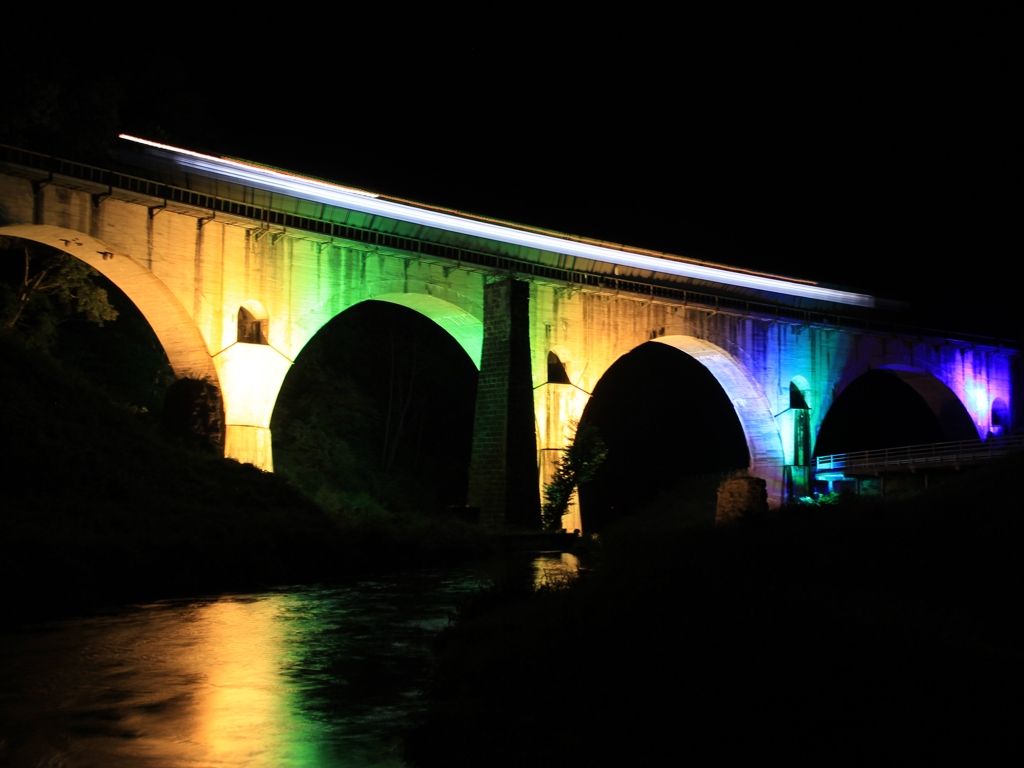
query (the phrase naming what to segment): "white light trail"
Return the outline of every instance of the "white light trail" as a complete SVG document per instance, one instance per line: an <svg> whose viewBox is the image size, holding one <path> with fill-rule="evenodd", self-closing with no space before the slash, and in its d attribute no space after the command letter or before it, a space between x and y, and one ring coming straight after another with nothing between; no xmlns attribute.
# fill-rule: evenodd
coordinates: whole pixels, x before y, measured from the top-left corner
<svg viewBox="0 0 1024 768"><path fill-rule="evenodd" d="M729 285L845 304L871 307L876 304L873 296L825 288L816 285L635 253L459 216L384 199L372 193L302 177L237 161L214 157L122 134L121 138L172 153L178 163L191 169L241 182L250 186L374 215L511 244L628 267Z"/></svg>

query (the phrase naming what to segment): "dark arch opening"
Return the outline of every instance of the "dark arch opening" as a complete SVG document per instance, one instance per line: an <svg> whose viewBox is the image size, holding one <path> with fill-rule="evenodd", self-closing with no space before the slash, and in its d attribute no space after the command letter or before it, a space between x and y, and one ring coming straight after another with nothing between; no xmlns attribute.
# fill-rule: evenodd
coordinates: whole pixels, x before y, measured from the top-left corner
<svg viewBox="0 0 1024 768"><path fill-rule="evenodd" d="M22 243L29 242L47 250L65 253L103 275L122 290L147 321L160 343L174 371L180 376L193 376L216 381L218 373L201 332L184 308L167 290L167 286L148 269L125 253L115 251L106 243L82 232L54 225L26 225L0 226L0 236Z"/></svg>
<svg viewBox="0 0 1024 768"><path fill-rule="evenodd" d="M549 350L547 362L547 383L556 384L571 384L564 365L556 353Z"/></svg>
<svg viewBox="0 0 1024 768"><path fill-rule="evenodd" d="M219 389L214 381L197 376L178 379L152 326L136 305L117 284L101 273L96 272L88 278L116 311L116 318L100 325L87 319L85 315L64 309L49 300L46 295L35 296L19 317L17 332L29 346L46 350L64 365L104 391L110 400L136 414L140 420L158 425L167 439L222 451L224 434L224 411ZM21 281L25 266L18 253L5 253L0 261L0 290L7 291ZM32 250L43 259L55 250L36 242L10 237L7 250L21 251L29 241Z"/></svg>
<svg viewBox="0 0 1024 768"><path fill-rule="evenodd" d="M100 325L73 311L63 313L60 307L43 296L30 303L19 319L17 330L29 346L46 349L54 357L80 373L107 393L112 400L145 417L158 417L163 407L166 389L176 380L166 354L152 327L130 298L111 280L97 272L89 278L104 294L118 316ZM0 302L11 299L25 269L21 253L27 242L33 251L43 254L54 251L45 245L17 238L6 238L5 250L0 252Z"/></svg>
<svg viewBox="0 0 1024 768"><path fill-rule="evenodd" d="M994 436L999 436L1009 433L1011 425L1010 411L1005 401L1002 398L998 397L993 400L991 411L991 431Z"/></svg>
<svg viewBox="0 0 1024 768"><path fill-rule="evenodd" d="M365 301L341 313L319 330L299 355L283 384L271 422L274 439L275 472L286 476L328 509L354 509L369 497L394 510L427 511L465 504L478 372L470 358L450 334L420 313L390 302Z"/></svg>
<svg viewBox="0 0 1024 768"><path fill-rule="evenodd" d="M261 312L257 307L250 308L244 305L239 307L237 318L237 339L238 343L261 344L268 344L268 320L265 312Z"/></svg>
<svg viewBox="0 0 1024 768"><path fill-rule="evenodd" d="M806 494L810 475L807 468L811 461L811 444L810 411L805 394L796 380L790 382L790 405L791 417L789 421L791 428L792 450L786 470L787 482L786 494L788 498L797 498ZM802 383L807 383L801 378Z"/></svg>
<svg viewBox="0 0 1024 768"><path fill-rule="evenodd" d="M952 391L927 374L887 369L874 369L857 378L837 398L823 420L815 448L816 456L917 445L948 441L977 439L977 433L969 414ZM930 396L931 404L922 393L922 388Z"/></svg>
<svg viewBox="0 0 1024 768"><path fill-rule="evenodd" d="M721 473L749 465L749 455L742 427L728 396L708 369L685 353L664 344L648 342L623 356L610 367L598 384L580 422L596 426L608 449L608 456L592 481L580 489L580 506L583 525L588 532L599 532L619 519L651 507L681 507L696 501L681 489L702 477L713 493ZM714 501L693 513L714 519Z"/></svg>
<svg viewBox="0 0 1024 768"><path fill-rule="evenodd" d="M789 407L793 409L807 410L808 406L805 397L803 393L795 381L791 381L790 386L790 403Z"/></svg>

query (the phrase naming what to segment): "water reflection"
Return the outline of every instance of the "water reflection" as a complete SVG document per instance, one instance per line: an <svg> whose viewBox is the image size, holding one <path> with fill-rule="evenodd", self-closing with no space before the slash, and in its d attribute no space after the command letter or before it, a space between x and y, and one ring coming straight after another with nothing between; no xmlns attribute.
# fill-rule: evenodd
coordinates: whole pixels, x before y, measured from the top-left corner
<svg viewBox="0 0 1024 768"><path fill-rule="evenodd" d="M559 553L555 552L533 555L534 586L538 588L563 586L575 579L579 573L580 566L579 559L573 554L566 552Z"/></svg>
<svg viewBox="0 0 1024 768"><path fill-rule="evenodd" d="M236 764L242 756L259 755L269 764L285 764L299 760L296 764L317 765L326 761L317 739L296 738L311 729L308 716L302 704L300 691L287 684L287 666L290 655L288 628L281 619L291 595L243 602L224 600L205 606L200 615L201 633L195 655L202 659L207 672L205 681L196 687L194 724L188 742L199 746L207 759L215 763Z"/></svg>
<svg viewBox="0 0 1024 768"><path fill-rule="evenodd" d="M421 705L420 693L429 669L429 638L446 625L451 608L463 595L482 586L483 578L468 572L455 574L419 573L365 581L349 587L300 589L258 595L142 606L117 615L34 627L0 638L0 765L123 766L402 766L399 753L402 728Z"/></svg>

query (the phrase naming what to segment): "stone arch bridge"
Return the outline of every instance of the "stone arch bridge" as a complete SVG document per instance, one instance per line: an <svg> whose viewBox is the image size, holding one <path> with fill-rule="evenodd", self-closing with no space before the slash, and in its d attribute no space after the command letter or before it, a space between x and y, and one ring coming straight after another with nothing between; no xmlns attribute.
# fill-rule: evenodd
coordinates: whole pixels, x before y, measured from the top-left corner
<svg viewBox="0 0 1024 768"><path fill-rule="evenodd" d="M225 455L272 471L271 415L284 377L307 342L333 317L363 300L386 300L416 310L446 329L480 369L469 498L489 524L536 525L540 490L600 378L619 357L649 340L672 346L703 364L727 393L743 429L750 458L750 474L765 478L772 503L806 492L815 438L829 407L849 384L869 369L888 368L914 388L951 433L947 439L964 439L964 424L979 439L1012 428L1014 351L990 341L902 331L879 322L873 298L797 281L724 268L661 254L498 222L321 183L259 167L154 145L132 157L132 173L97 168L6 147L0 148L0 235L25 238L71 253L108 277L137 305L158 336L177 375L204 376L219 383L226 415ZM658 408L691 408L691 402L666 402Z"/></svg>

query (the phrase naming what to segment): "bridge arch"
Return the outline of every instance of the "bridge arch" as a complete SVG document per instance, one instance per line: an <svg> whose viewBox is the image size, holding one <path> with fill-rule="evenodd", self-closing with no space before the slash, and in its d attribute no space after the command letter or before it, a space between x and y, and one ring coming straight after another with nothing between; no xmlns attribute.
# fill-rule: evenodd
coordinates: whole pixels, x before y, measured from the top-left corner
<svg viewBox="0 0 1024 768"><path fill-rule="evenodd" d="M414 487L423 505L465 505L478 368L450 332L427 315L400 303L372 299L355 302L323 324L303 347L284 379L271 421L276 467L290 476L311 495L329 505L343 505L357 488L367 488L381 502L408 505Z"/></svg>
<svg viewBox="0 0 1024 768"><path fill-rule="evenodd" d="M338 315L366 301L376 301L396 304L412 310L437 324L461 346L479 371L483 334L482 308L479 317L466 307L432 294L428 285L421 283L424 292L379 290L385 285L392 286L394 282L354 286L362 289L350 301L338 301L339 311L314 315L319 322L306 324L296 318L304 318L302 311L283 312L280 324L275 318L275 329L269 329L270 314L259 301L248 300L239 305L258 321L267 323L269 341L254 344L240 339L218 352L214 359L220 375L228 421L225 454L253 464L270 472L273 467L270 424L281 387L292 365L312 338Z"/></svg>
<svg viewBox="0 0 1024 768"><path fill-rule="evenodd" d="M819 427L814 452L816 456L834 453L897 447L911 444L979 439L978 428L967 405L945 382L929 370L903 364L888 364L871 367L861 365L852 376L848 373L837 388Z"/></svg>
<svg viewBox="0 0 1024 768"><path fill-rule="evenodd" d="M735 410L744 434L750 459L749 473L766 481L769 502L776 505L782 501L784 456L782 437L767 398L751 373L733 356L713 343L690 336L669 335L656 338L654 341L673 347L687 354L708 369L726 393Z"/></svg>
<svg viewBox="0 0 1024 768"><path fill-rule="evenodd" d="M967 353L957 349L951 357L938 356L932 361L920 361L910 366L895 355L867 359L846 369L823 403L825 409L818 429L834 403L852 384L870 371L881 370L892 373L917 393L941 422L945 421L944 433L960 435L946 438L950 440L969 439L972 435L964 435L961 417L965 412L973 425L975 435L983 439L990 430L992 422L991 404L998 397L1009 399L1009 383L995 371L989 371L985 364L978 366L978 360L971 361ZM949 426L950 421L961 426ZM815 456L819 453L815 445Z"/></svg>
<svg viewBox="0 0 1024 768"><path fill-rule="evenodd" d="M735 413L749 459L748 471L751 475L765 479L770 504L775 505L781 504L784 488L784 456L782 438L767 398L753 376L740 361L720 347L708 341L685 335L665 335L652 340L682 352L705 368L724 393ZM599 383L616 363L629 353L649 342L645 341L608 360L602 371L591 371L594 381ZM581 396L574 399L574 408L562 408L563 415L571 411L581 414L591 400L590 394L571 388ZM571 433L565 423L551 423L546 429L549 439L556 438L558 429ZM689 403L667 405L685 408Z"/></svg>
<svg viewBox="0 0 1024 768"><path fill-rule="evenodd" d="M152 328L164 349L174 373L180 378L191 376L219 382L217 372L203 336L190 315L167 286L150 270L130 255L98 239L73 229L52 225L20 224L0 227L0 236L20 238L58 249L88 264L113 282L138 308Z"/></svg>
<svg viewBox="0 0 1024 768"><path fill-rule="evenodd" d="M966 404L947 385L927 371L902 365L886 365L876 369L890 372L910 387L921 397L938 420L944 435L950 440L966 440L977 436L977 430Z"/></svg>
<svg viewBox="0 0 1024 768"><path fill-rule="evenodd" d="M447 332L462 347L478 370L480 369L484 329L482 318L463 307L428 293L392 292L369 295L345 308L350 308L363 301L381 301L396 304L415 311L433 321Z"/></svg>

